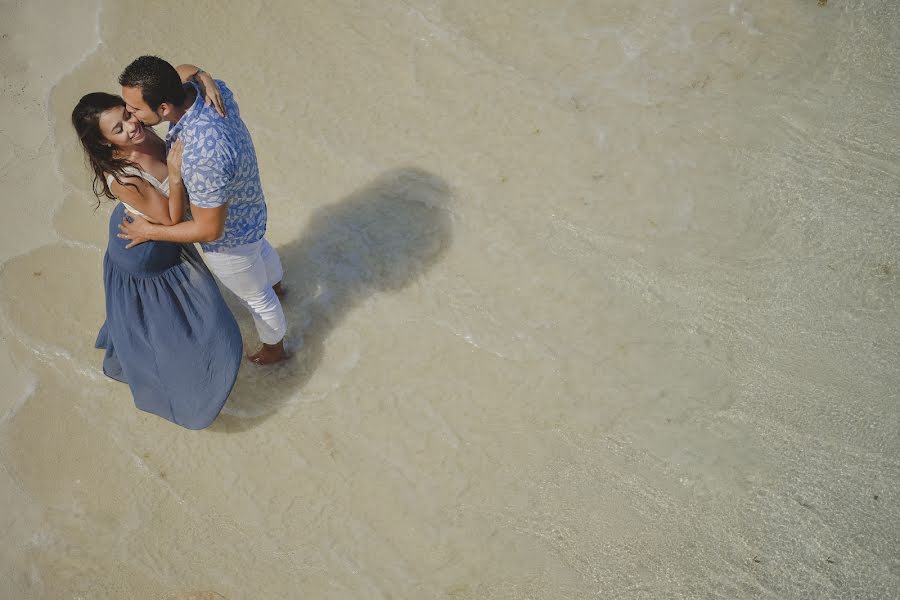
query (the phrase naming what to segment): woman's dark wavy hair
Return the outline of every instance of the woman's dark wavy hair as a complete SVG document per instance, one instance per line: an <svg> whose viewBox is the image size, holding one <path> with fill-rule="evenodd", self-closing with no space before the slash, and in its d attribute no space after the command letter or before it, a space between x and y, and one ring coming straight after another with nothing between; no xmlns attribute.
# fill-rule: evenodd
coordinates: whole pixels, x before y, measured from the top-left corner
<svg viewBox="0 0 900 600"><path fill-rule="evenodd" d="M115 155L115 146L108 142L100 130L99 119L104 111L117 107L125 107L125 101L118 96L102 92L94 92L83 96L72 112L72 123L88 159L93 173L92 190L99 200L102 195L115 201L116 197L112 192L105 176L110 173L120 185L130 185L138 189L134 184L124 181L126 167L140 167L133 162Z"/></svg>

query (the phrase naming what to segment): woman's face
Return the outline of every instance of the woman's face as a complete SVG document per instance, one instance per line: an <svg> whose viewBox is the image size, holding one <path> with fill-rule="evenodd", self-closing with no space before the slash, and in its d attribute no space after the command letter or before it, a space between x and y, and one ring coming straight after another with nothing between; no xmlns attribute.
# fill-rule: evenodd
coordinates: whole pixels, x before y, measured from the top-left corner
<svg viewBox="0 0 900 600"><path fill-rule="evenodd" d="M119 149L126 149L143 142L146 136L143 125L129 113L125 106L111 108L103 112L99 119L100 130L105 139Z"/></svg>

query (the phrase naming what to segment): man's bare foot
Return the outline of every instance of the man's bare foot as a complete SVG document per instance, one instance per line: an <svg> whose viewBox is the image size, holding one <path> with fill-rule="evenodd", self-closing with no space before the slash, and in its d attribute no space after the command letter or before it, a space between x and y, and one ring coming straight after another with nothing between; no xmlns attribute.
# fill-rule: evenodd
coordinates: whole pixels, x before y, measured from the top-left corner
<svg viewBox="0 0 900 600"><path fill-rule="evenodd" d="M254 354L246 356L248 360L258 365L264 365L273 364L285 360L288 356L284 349L283 340L275 344L262 344L262 347Z"/></svg>
<svg viewBox="0 0 900 600"><path fill-rule="evenodd" d="M281 281L280 281L272 286L273 290L280 299L284 297L287 293L287 291L284 287Z"/></svg>

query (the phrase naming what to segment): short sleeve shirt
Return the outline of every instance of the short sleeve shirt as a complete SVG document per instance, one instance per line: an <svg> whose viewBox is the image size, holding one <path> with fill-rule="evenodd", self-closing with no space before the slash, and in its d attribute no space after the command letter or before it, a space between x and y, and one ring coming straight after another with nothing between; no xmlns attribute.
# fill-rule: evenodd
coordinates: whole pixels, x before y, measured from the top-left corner
<svg viewBox="0 0 900 600"><path fill-rule="evenodd" d="M262 238L266 232L267 209L261 185L256 154L249 131L242 120L233 94L224 82L217 80L226 109L227 117L221 117L212 106L207 106L199 92L193 105L169 131L166 137L167 150L178 138L184 141L182 176L192 205L202 208L210 208L228 205L223 236L212 242L200 243L204 251L217 251L254 242Z"/></svg>

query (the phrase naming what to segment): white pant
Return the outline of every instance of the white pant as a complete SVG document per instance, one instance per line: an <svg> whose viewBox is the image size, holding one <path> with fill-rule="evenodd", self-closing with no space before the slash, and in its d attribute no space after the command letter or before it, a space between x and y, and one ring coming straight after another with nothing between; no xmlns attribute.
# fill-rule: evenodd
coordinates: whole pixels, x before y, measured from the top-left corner
<svg viewBox="0 0 900 600"><path fill-rule="evenodd" d="M264 238L259 241L218 251L204 253L205 260L211 271L218 277L222 284L234 293L251 312L261 341L266 344L274 344L282 340L286 332L286 323L281 303L271 287L282 280L283 272L279 256Z"/></svg>

